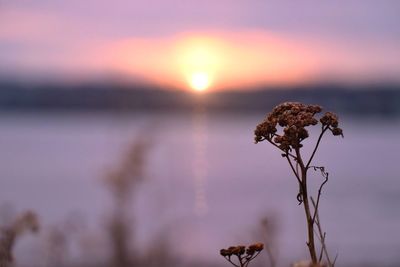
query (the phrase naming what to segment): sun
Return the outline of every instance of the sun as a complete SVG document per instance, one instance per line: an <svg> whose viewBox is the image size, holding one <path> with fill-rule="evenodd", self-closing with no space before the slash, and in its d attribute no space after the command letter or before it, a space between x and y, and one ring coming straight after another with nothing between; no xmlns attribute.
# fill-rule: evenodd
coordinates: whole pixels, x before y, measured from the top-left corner
<svg viewBox="0 0 400 267"><path fill-rule="evenodd" d="M223 51L221 51L219 41L206 36L186 36L176 47L176 57L179 71L181 72L184 83L185 81L185 86L190 88L191 90L199 92L204 92L212 87L213 89L217 86L222 62Z"/></svg>
<svg viewBox="0 0 400 267"><path fill-rule="evenodd" d="M195 72L191 74L189 79L189 83L192 89L196 91L205 91L210 86L211 82L211 78L209 74L205 72Z"/></svg>

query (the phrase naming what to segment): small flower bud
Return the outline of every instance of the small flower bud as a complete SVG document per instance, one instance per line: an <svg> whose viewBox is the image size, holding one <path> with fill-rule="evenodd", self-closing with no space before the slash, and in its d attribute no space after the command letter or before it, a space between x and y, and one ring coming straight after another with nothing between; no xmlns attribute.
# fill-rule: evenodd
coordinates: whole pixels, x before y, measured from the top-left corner
<svg viewBox="0 0 400 267"><path fill-rule="evenodd" d="M343 138L343 130L340 128L336 128L338 127L332 129L332 134L335 136L341 135Z"/></svg>
<svg viewBox="0 0 400 267"><path fill-rule="evenodd" d="M230 256L231 256L231 254L229 250L225 249L221 249L220 252L221 255L225 257Z"/></svg>
<svg viewBox="0 0 400 267"><path fill-rule="evenodd" d="M258 252L259 251L263 250L264 246L264 244L262 243L256 243L248 247L251 249Z"/></svg>

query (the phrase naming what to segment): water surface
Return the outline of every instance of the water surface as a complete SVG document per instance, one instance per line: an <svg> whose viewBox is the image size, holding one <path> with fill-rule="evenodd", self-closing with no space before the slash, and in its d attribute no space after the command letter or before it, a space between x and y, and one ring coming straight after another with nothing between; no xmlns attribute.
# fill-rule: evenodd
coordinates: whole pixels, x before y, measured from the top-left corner
<svg viewBox="0 0 400 267"><path fill-rule="evenodd" d="M116 167L138 132L148 128L153 142L148 162L146 178L132 202L131 211L135 215L136 241L145 246L165 231L172 242L174 251L190 259L220 261L217 251L225 246L256 241L260 218L266 216L279 222L277 234L281 263L306 257L304 214L295 197L297 193L296 182L280 153L266 143L254 145L252 131L264 115L217 115L198 111L192 114L86 114L81 113L47 114L9 113L0 115L0 203L10 203L16 210L33 209L39 214L44 225L60 224L70 213L81 214L94 238L105 244L104 221L110 213L111 199L102 179L109 170ZM371 262L383 264L400 263L400 258L397 253L400 249L400 189L398 156L400 120L344 118L342 126L345 133L344 139L328 135L322 142L316 164L327 166L331 178L324 191L321 207L321 219L328 234L327 241L331 251L338 251L340 264ZM34 254L30 247L20 245L17 252L25 258ZM316 181L321 178L316 175L311 178Z"/></svg>

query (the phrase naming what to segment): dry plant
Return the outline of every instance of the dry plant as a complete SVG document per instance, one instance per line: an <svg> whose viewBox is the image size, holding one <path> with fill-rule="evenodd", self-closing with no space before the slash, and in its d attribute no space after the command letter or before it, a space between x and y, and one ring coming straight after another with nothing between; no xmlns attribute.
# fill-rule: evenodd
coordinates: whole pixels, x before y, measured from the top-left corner
<svg viewBox="0 0 400 267"><path fill-rule="evenodd" d="M26 211L18 217L8 226L2 227L1 231L0 242L0 267L8 267L12 266L14 261L13 256L13 248L18 237L20 237L24 232L29 231L34 233L38 231L39 225L37 216L34 212L30 211Z"/></svg>
<svg viewBox="0 0 400 267"><path fill-rule="evenodd" d="M142 181L144 177L145 162L149 148L149 138L142 133L129 148L128 152L121 162L121 163L114 171L110 172L106 178L106 182L111 191L114 201L114 213L110 221L108 230L111 239L113 252L113 266L120 267L130 266L133 260L130 252L129 251L129 238L132 234L132 228L127 216L129 200L133 197L136 188Z"/></svg>
<svg viewBox="0 0 400 267"><path fill-rule="evenodd" d="M247 267L251 261L255 259L263 249L264 245L261 243L251 244L247 249L245 246L232 246L226 249L221 249L220 252L221 256L222 256L229 262L236 267ZM232 257L236 258L238 260L233 260Z"/></svg>
<svg viewBox="0 0 400 267"><path fill-rule="evenodd" d="M171 251L171 247L173 246L170 241L169 234L167 229L163 229L159 234L157 234L150 244L150 247L146 248L145 253L141 257L140 262L140 266L150 267L171 266L178 266L179 260L179 255L175 256Z"/></svg>
<svg viewBox="0 0 400 267"><path fill-rule="evenodd" d="M264 216L260 221L259 227L256 235L261 237L265 245L265 251L266 251L270 267L276 267L277 265L277 257L278 253L276 241L277 237L276 237L278 229L278 225L276 217L272 216Z"/></svg>
<svg viewBox="0 0 400 267"><path fill-rule="evenodd" d="M329 267L334 267L336 258L332 261L328 254L325 243L326 233L322 231L318 212L322 190L323 186L328 182L329 174L323 166L313 166L312 163L324 134L329 131L335 136L343 136L342 129L338 127L338 117L333 113L327 112L321 117L319 121L315 118L316 114L321 112L322 108L317 105L307 105L295 102L286 102L275 107L259 125L255 128L255 142L258 143L264 141L268 142L284 153L280 154L286 159L293 173L297 180L299 187L297 198L299 205L303 205L306 217L308 238L307 244L311 259L311 266L321 266L324 254ZM321 127L321 131L315 145L309 158L306 161L301 149L303 146L302 141L309 137L307 127L316 125L320 123ZM323 179L318 189L316 200L310 196L308 180L308 170L320 171ZM318 254L314 236L315 232L321 243L321 249ZM283 129L282 133L278 133L278 125Z"/></svg>
<svg viewBox="0 0 400 267"><path fill-rule="evenodd" d="M43 244L44 253L43 260L43 266L55 266L59 267L66 266L70 256L71 249L75 240L85 229L85 224L83 218L80 213L76 212L72 212L63 220L56 223L43 228L44 243Z"/></svg>
<svg viewBox="0 0 400 267"><path fill-rule="evenodd" d="M66 232L64 232L62 228L57 225L47 229L45 244L46 245L45 250L46 255L44 258L45 266L57 266L59 267L64 266L68 255L68 237Z"/></svg>

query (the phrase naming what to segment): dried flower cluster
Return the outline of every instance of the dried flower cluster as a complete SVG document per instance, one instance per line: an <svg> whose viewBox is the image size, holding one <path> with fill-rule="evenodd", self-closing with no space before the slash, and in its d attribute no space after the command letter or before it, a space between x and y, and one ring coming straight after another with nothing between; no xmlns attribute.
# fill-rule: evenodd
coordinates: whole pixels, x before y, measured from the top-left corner
<svg viewBox="0 0 400 267"><path fill-rule="evenodd" d="M252 260L264 249L264 245L261 243L256 243L251 245L246 248L245 246L232 246L226 249L222 249L220 250L220 254L233 265L239 267L247 267ZM237 257L237 261L236 263L231 259L232 255Z"/></svg>
<svg viewBox="0 0 400 267"><path fill-rule="evenodd" d="M264 121L258 125L255 130L255 142L257 143L266 140L272 143L284 151L287 152L293 149L302 147L301 142L310 136L306 128L306 127L318 124L318 121L314 116L322 111L321 107L317 105L307 105L296 102L285 102L274 108L272 112L268 114ZM324 128L331 130L334 135L342 135L342 130L338 126L338 120L336 115L328 111L320 120ZM277 134L277 125L283 127L283 134Z"/></svg>
<svg viewBox="0 0 400 267"><path fill-rule="evenodd" d="M329 131L335 136L341 135L343 138L343 131L339 127L338 117L334 113L326 112L319 120L314 116L321 112L322 108L317 105L308 105L296 102L285 102L275 107L259 125L255 128L255 144L266 140L283 152L281 155L287 159L291 169L297 180L299 187L299 192L297 196L298 203L303 205L307 223L307 230L308 238L307 245L309 249L311 260L313 266L321 266L324 254L329 267L334 267L335 260L332 261L327 252L325 241L326 234L322 232L318 212L321 194L323 186L328 182L329 174L323 166L312 166L311 164L317 151L324 134ZM321 126L321 131L310 157L305 161L301 149L303 146L302 141L309 137L309 133L307 127L316 125L320 122ZM308 172L310 169L321 172L323 179L318 189L316 201L309 195L309 186L307 182ZM318 255L315 243L314 232L321 242L320 254ZM282 133L278 133L278 126L283 128Z"/></svg>
<svg viewBox="0 0 400 267"><path fill-rule="evenodd" d="M330 112L326 112L324 116L320 119L321 124L331 130L332 134L336 136L341 135L343 138L343 133L342 129L338 127L338 118L336 114Z"/></svg>

